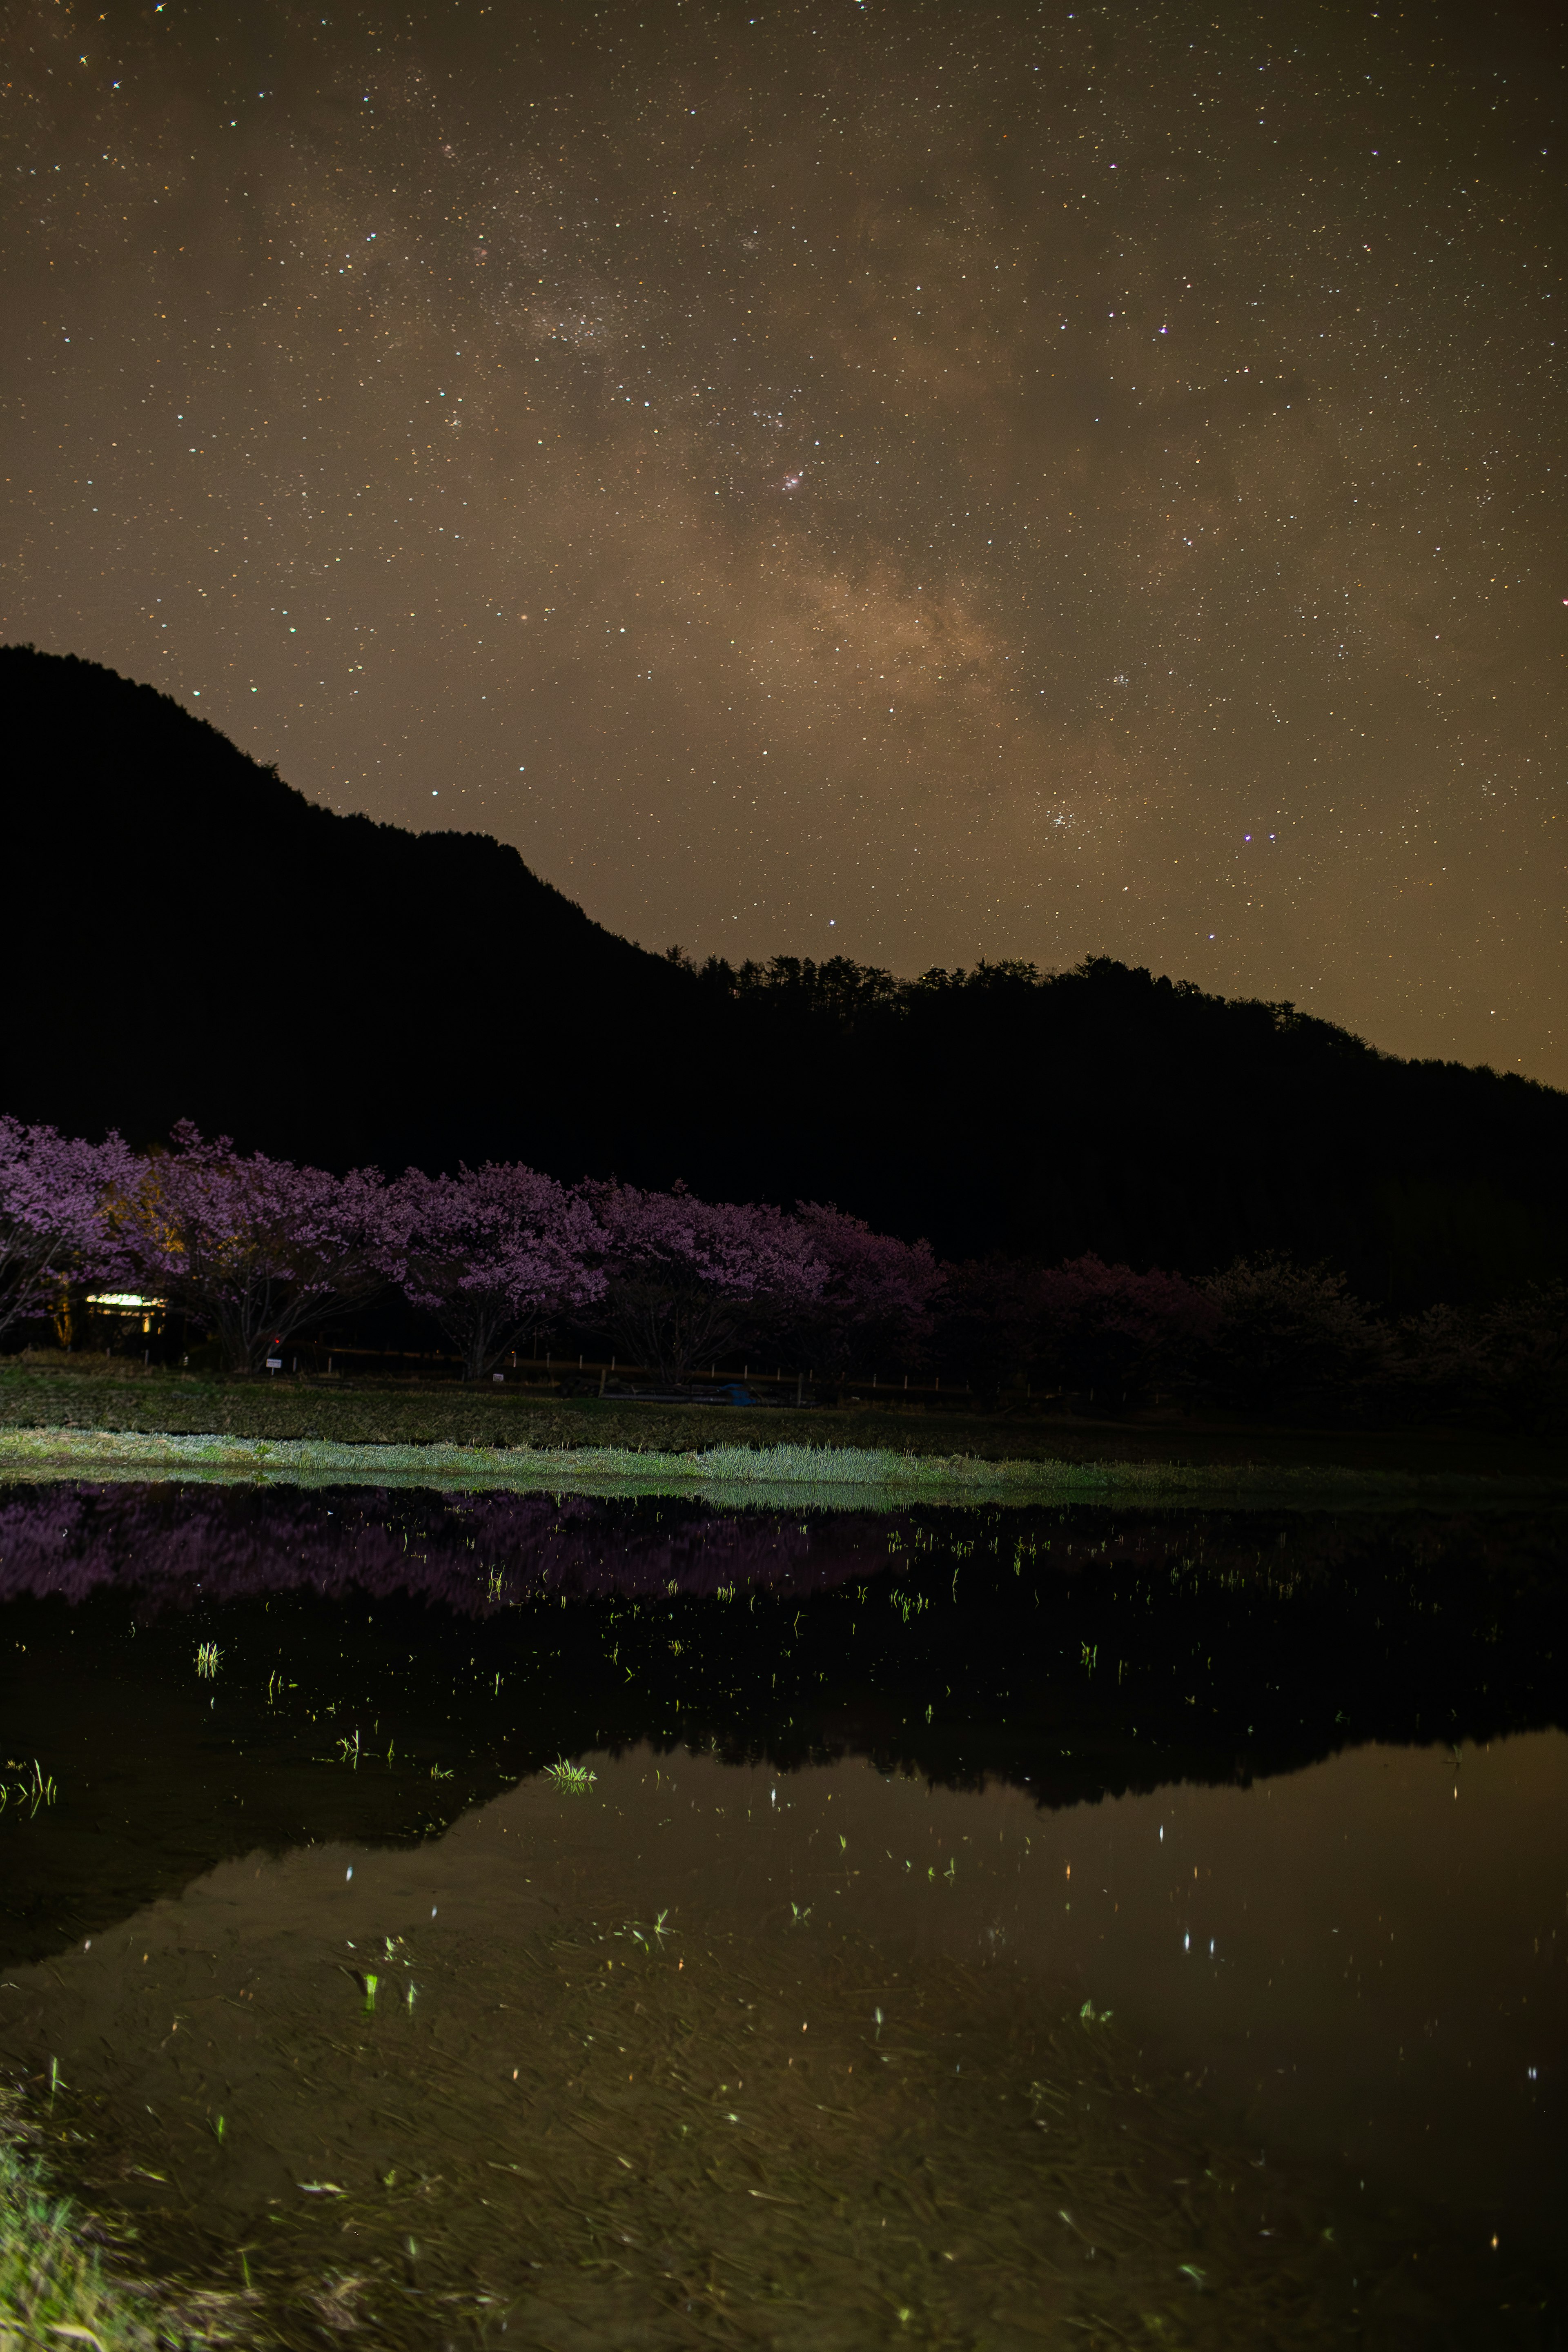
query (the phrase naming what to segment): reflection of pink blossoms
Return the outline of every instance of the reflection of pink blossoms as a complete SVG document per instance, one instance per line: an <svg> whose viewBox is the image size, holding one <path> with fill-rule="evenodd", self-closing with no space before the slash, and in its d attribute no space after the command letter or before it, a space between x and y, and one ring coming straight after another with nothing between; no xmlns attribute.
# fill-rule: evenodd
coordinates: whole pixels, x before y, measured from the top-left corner
<svg viewBox="0 0 1568 2352"><path fill-rule="evenodd" d="M106 1193L129 1182L137 1162L116 1134L99 1146L63 1137L49 1125L26 1125L0 1114L0 1333L16 1320L43 1312L65 1281L81 1278L112 1279L122 1274L122 1261L103 1213Z"/></svg>
<svg viewBox="0 0 1568 2352"><path fill-rule="evenodd" d="M539 1318L559 1308L583 1307L603 1294L605 1276L590 1263L597 1229L590 1208L553 1180L522 1166L490 1164L433 1179L411 1168L388 1195L388 1244L383 1263L413 1304L427 1310L461 1351L467 1379L480 1379Z"/></svg>
<svg viewBox="0 0 1568 2352"><path fill-rule="evenodd" d="M889 1528L912 1542L913 1519L858 1513L722 1513L699 1502L607 1501L569 1496L452 1493L205 1486L171 1480L165 1484L0 1488L0 1603L50 1595L78 1606L105 1585L136 1594L139 1622L162 1612L306 1591L339 1600L405 1593L462 1617L487 1617L524 1599L713 1593L734 1585L800 1595L875 1571L886 1560Z"/></svg>
<svg viewBox="0 0 1568 2352"><path fill-rule="evenodd" d="M581 1188L600 1225L599 1249L607 1286L594 1318L629 1359L676 1382L729 1353L742 1339L756 1338L795 1318L820 1295L826 1273L804 1226L777 1209L764 1205L703 1202L679 1186L668 1193L646 1192L611 1181Z"/></svg>
<svg viewBox="0 0 1568 2352"><path fill-rule="evenodd" d="M182 1121L173 1129L174 1150L149 1157L140 1183L120 1208L119 1230L141 1276L194 1319L216 1330L231 1370L257 1370L268 1352L334 1309L362 1303L384 1285L376 1256L384 1237L387 1190L378 1172L368 1169L340 1179L324 1171L236 1152L228 1138L205 1142L193 1124Z"/></svg>

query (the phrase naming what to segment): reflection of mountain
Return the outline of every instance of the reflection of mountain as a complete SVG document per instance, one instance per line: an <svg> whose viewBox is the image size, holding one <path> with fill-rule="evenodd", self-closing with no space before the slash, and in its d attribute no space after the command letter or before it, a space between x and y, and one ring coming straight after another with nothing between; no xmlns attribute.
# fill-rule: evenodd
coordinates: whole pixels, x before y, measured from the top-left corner
<svg viewBox="0 0 1568 2352"><path fill-rule="evenodd" d="M1184 1780L1230 1781L1288 1771L1366 1739L1442 1744L1563 1722L1568 1591L1562 1516L1349 1517L1080 1509L728 1512L694 1502L162 1486L9 1488L0 1505L0 1709L8 1756L39 1757L61 1786L59 1807L35 1819L0 1818L0 1964L98 1928L227 1854L333 1837L375 1840L437 1832L466 1805L555 1757L650 1742L792 1765L845 1753L959 1786L1005 1777L1052 1806ZM193 1660L203 1641L222 1655L216 1682L199 1679Z"/></svg>

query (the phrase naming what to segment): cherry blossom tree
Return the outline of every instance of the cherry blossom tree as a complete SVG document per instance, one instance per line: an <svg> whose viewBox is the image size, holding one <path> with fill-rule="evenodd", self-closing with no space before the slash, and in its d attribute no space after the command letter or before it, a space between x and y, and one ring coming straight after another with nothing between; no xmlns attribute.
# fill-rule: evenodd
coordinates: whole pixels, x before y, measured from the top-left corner
<svg viewBox="0 0 1568 2352"><path fill-rule="evenodd" d="M1488 1370L1487 1393L1510 1426L1543 1431L1562 1427L1568 1406L1568 1282L1531 1283L1524 1290L1498 1302L1486 1311L1483 1324Z"/></svg>
<svg viewBox="0 0 1568 2352"><path fill-rule="evenodd" d="M1197 1286L1174 1275L1105 1264L1091 1255L1048 1268L999 1255L950 1268L943 1301L942 1339L944 1358L982 1383L999 1387L1026 1379L1115 1406L1136 1402L1164 1384L1177 1385L1197 1374L1218 1313Z"/></svg>
<svg viewBox="0 0 1568 2352"><path fill-rule="evenodd" d="M0 1114L0 1334L16 1321L47 1312L67 1282L122 1277L125 1264L105 1211L110 1195L131 1181L138 1162L116 1134L99 1146L60 1135L51 1125L27 1125Z"/></svg>
<svg viewBox="0 0 1568 2352"><path fill-rule="evenodd" d="M1216 1303L1184 1277L1154 1269L1141 1273L1124 1265L1107 1265L1091 1254L1037 1274L1032 1286L1037 1337L1035 1359L1043 1377L1102 1403L1125 1404L1139 1402L1163 1384L1193 1373L1220 1319Z"/></svg>
<svg viewBox="0 0 1568 2352"><path fill-rule="evenodd" d="M173 1150L148 1155L139 1181L118 1206L118 1234L140 1276L197 1322L216 1331L231 1370L258 1370L267 1354L335 1309L361 1305L385 1286L380 1260L386 1243L387 1187L377 1171L364 1169L343 1177L255 1154L242 1157L226 1136L205 1141L192 1123L181 1121L173 1131Z"/></svg>
<svg viewBox="0 0 1568 2352"><path fill-rule="evenodd" d="M1345 1277L1324 1265L1303 1266L1279 1254L1240 1260L1199 1286L1216 1316L1210 1358L1217 1387L1233 1402L1253 1412L1303 1410L1344 1413L1386 1378L1393 1359L1389 1337L1350 1290Z"/></svg>
<svg viewBox="0 0 1568 2352"><path fill-rule="evenodd" d="M1568 1414L1568 1283L1534 1284L1486 1307L1458 1308L1438 1304L1400 1328L1398 1370L1409 1402L1419 1412L1541 1431L1561 1426Z"/></svg>
<svg viewBox="0 0 1568 2352"><path fill-rule="evenodd" d="M1028 1263L997 1254L946 1265L942 1294L940 1350L942 1361L981 1389L999 1390L1025 1381L1037 1367L1039 1324L1036 1294L1041 1269Z"/></svg>
<svg viewBox="0 0 1568 2352"><path fill-rule="evenodd" d="M595 1262L598 1228L590 1206L554 1181L522 1165L489 1164L433 1178L411 1168L390 1190L384 1265L412 1303L428 1311L462 1354L465 1379L481 1379L542 1317L564 1307L584 1308L604 1294L605 1276Z"/></svg>
<svg viewBox="0 0 1568 2352"><path fill-rule="evenodd" d="M921 1360L934 1326L933 1307L943 1287L943 1273L926 1241L911 1244L873 1231L867 1223L829 1204L798 1202L795 1221L825 1270L821 1290L795 1313L785 1339L792 1355L831 1376L897 1362L906 1366Z"/></svg>
<svg viewBox="0 0 1568 2352"><path fill-rule="evenodd" d="M650 1192L612 1181L581 1187L601 1229L598 1248L606 1287L593 1318L629 1358L677 1383L740 1344L797 1316L819 1297L827 1275L804 1223L768 1205L703 1202L679 1185L668 1192Z"/></svg>

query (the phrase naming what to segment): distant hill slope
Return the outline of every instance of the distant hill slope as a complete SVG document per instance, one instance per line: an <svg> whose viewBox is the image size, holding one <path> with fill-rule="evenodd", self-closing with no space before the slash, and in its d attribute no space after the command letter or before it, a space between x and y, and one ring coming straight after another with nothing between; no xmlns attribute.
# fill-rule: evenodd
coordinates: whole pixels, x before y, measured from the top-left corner
<svg viewBox="0 0 1568 2352"><path fill-rule="evenodd" d="M251 1145L338 1165L520 1156L570 1178L590 1171L742 1196L826 1198L956 1255L1001 1247L1053 1258L1084 1249L1196 1271L1266 1246L1333 1258L1373 1297L1470 1297L1568 1265L1568 1096L1507 1074L1400 1060L1289 1007L1227 1001L1102 960L1055 978L1012 966L904 982L845 962L692 970L607 933L505 847L479 835L418 835L318 808L169 698L91 663L0 648L10 989L0 1042L0 1107L88 1133L116 1124L132 1141L158 1139L182 1114Z"/></svg>
<svg viewBox="0 0 1568 2352"><path fill-rule="evenodd" d="M318 807L167 697L86 661L0 649L0 719L6 749L4 823L15 876L9 929L21 958L29 1019L6 1023L0 1097L9 1108L84 1129L112 1122L137 1142L162 1136L182 1114L261 1148L341 1162L524 1150L543 1161L613 1163L659 1127L663 1043L692 1009L694 987L667 962L604 930L503 845L479 834L415 834Z"/></svg>

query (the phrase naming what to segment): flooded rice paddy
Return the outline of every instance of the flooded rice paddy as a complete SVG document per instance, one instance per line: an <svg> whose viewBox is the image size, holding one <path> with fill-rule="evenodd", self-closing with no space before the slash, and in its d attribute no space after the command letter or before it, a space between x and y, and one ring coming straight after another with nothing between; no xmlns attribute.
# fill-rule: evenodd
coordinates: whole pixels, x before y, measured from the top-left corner
<svg viewBox="0 0 1568 2352"><path fill-rule="evenodd" d="M1563 1525L1548 1517L950 1510L734 1513L661 1502L123 1486L8 1490L0 1503L0 2078L56 2180L107 2221L142 2272L224 2292L230 2332L258 2343L599 2347L1560 2345L1568 2147L1568 1738L1563 1731Z"/></svg>

